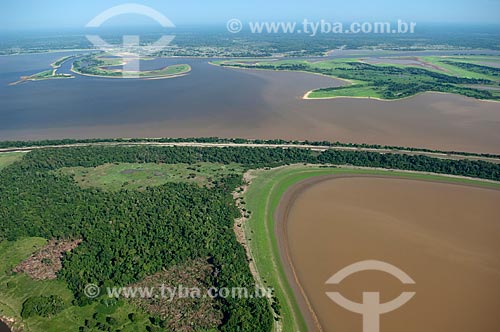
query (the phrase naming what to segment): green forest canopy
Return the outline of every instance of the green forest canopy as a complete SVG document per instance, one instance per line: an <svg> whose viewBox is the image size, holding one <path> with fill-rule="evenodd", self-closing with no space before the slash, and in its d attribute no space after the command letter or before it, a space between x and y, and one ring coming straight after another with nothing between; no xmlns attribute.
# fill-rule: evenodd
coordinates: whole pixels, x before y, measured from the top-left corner
<svg viewBox="0 0 500 332"><path fill-rule="evenodd" d="M102 286L124 286L136 282L165 268L172 267L193 259L207 259L219 272L211 277L210 283L217 287L255 287L243 247L237 242L233 229L234 220L239 214L231 194L242 182L241 172L246 169L277 166L296 163L337 164L401 169L461 175L500 181L500 165L479 161L438 159L429 157L365 152L328 150L320 153L305 149L259 148L236 147L216 148L135 146L131 147L97 147L48 148L35 150L0 171L0 240L15 240L25 237L62 238L80 238L84 241L64 258L59 278L67 283L75 298L75 304L84 305L92 301L83 295L85 285L92 283ZM144 188L140 191L127 189L108 191L93 187L82 189L72 176L56 170L69 167L96 167L114 163L195 164L199 163L240 164L240 174L227 174L214 180L210 186L179 182ZM273 323L272 309L267 299L259 298L247 299L218 299L224 317L222 324L216 328L221 331L270 331ZM37 312L37 302L50 300L37 298L26 307L30 315ZM61 306L57 299L49 299L55 304L54 314Z"/></svg>

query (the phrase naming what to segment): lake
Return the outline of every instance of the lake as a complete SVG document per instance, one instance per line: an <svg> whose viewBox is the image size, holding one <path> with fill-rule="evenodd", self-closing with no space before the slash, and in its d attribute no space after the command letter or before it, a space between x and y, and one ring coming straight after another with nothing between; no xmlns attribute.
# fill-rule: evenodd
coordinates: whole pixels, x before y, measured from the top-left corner
<svg viewBox="0 0 500 332"><path fill-rule="evenodd" d="M362 331L362 317L339 306L327 297L326 292L339 292L345 297L355 302L362 303L362 292L380 292L381 302L388 302L406 291L416 292L414 298L397 310L381 316L381 331L392 332L440 331L444 332L499 331L500 282L500 218L498 207L500 190L486 189L458 185L391 178L359 177L340 177L335 178L311 179L294 187L295 195L286 194L291 200L280 206L289 215L284 215L289 255L299 281L309 300L325 332L344 331ZM348 277L337 286L324 284L330 277L345 267L363 260L377 260L389 263L404 271L415 281L415 285L404 285L391 275L376 271L359 272Z"/></svg>

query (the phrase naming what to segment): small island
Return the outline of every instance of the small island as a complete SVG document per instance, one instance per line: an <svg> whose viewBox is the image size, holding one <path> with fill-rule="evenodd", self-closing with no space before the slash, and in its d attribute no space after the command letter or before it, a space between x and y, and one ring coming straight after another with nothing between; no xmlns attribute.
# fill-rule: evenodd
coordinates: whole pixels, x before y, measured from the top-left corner
<svg viewBox="0 0 500 332"><path fill-rule="evenodd" d="M71 56L66 56L59 59L50 65L52 69L44 71L28 76L23 76L17 81L10 84L11 85L16 85L28 81L37 81L53 79L63 79L74 78L74 76L69 74L62 73L62 74L57 73L57 70L61 67L63 63L75 57L74 55L69 55Z"/></svg>
<svg viewBox="0 0 500 332"><path fill-rule="evenodd" d="M125 79L130 78L153 79L162 79L178 77L186 75L191 71L191 67L187 64L180 64L168 66L154 70L144 71L128 71L123 67L128 63L134 61L147 61L152 60L155 58L139 57L132 55L123 55L123 57L119 57L105 53L103 54L91 54L83 57L74 62L71 69L72 72L80 75L107 78L121 78Z"/></svg>

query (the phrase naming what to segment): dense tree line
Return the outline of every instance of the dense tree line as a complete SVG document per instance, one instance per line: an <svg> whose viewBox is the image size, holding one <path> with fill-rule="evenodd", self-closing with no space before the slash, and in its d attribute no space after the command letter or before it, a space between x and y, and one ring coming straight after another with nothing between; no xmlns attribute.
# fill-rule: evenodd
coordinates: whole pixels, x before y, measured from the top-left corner
<svg viewBox="0 0 500 332"><path fill-rule="evenodd" d="M26 155L22 164L26 167L38 169L53 170L63 167L72 167L76 166L93 167L107 163L121 162L144 163L166 163L170 164L208 162L228 164L233 163L239 163L249 168L278 166L295 163L316 163L347 164L359 166L389 168L461 175L494 180L500 180L500 165L482 161L441 159L418 155L410 155L361 151L351 151L329 150L319 153L307 149L289 148L241 147L216 147L212 148L198 147L170 147L144 146L122 147L90 146L73 148L52 148L35 150Z"/></svg>
<svg viewBox="0 0 500 332"><path fill-rule="evenodd" d="M30 141L0 141L0 149L17 148L54 146L78 144L119 143L192 143L223 143L246 144L244 143L267 145L265 144L286 145L308 145L334 147L350 147L359 148L382 149L400 150L426 152L430 152L451 154L469 156L478 156L496 158L500 158L500 155L484 153L477 153L458 151L446 151L433 149L395 146L361 143L345 143L338 141L334 142L326 141L292 140L276 139L255 139L233 138L207 137L196 137L192 138L113 138L91 139L69 139Z"/></svg>
<svg viewBox="0 0 500 332"><path fill-rule="evenodd" d="M342 151L329 150L322 153L318 156L318 162L322 163L343 164L347 164L357 166L365 166L381 168L406 170L447 174L474 177L499 181L500 179L500 165L481 161L459 160L446 160L423 156L402 155L394 154L384 154L368 152Z"/></svg>

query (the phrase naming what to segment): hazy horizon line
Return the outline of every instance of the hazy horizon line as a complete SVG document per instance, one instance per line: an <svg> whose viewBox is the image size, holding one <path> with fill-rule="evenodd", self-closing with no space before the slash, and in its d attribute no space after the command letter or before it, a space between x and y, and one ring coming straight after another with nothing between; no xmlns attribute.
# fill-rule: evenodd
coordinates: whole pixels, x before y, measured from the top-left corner
<svg viewBox="0 0 500 332"><path fill-rule="evenodd" d="M500 22L491 23L489 22L416 22L417 26L426 28L439 27L455 27L457 26L475 28L496 28L500 29ZM0 32L49 32L56 31L61 32L61 28L64 31L86 31L91 30L83 26L36 27L31 27L21 28L17 27L13 28L5 27L0 27ZM114 25L104 26L99 29L105 30L128 29L163 30L165 29L154 24L133 24L131 25ZM206 28L206 27L226 29L226 22L219 22L186 23L175 24L175 28L179 29L188 28ZM276 22L283 22L287 21L294 22L301 22L298 20L291 19L289 20L276 20ZM344 20L346 21L337 21L346 24L352 23L353 21ZM379 22L379 20L368 20L362 22ZM259 20L246 20L244 22L255 22ZM395 22L395 20L387 20L387 22ZM268 20L261 20L264 22L271 22Z"/></svg>

